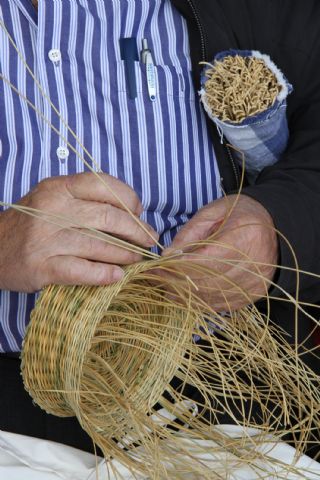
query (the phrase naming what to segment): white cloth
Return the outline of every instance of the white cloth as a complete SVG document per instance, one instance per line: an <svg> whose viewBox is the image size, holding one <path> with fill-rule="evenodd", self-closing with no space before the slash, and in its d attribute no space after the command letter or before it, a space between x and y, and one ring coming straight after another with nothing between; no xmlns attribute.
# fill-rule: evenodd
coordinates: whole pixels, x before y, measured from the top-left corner
<svg viewBox="0 0 320 480"><path fill-rule="evenodd" d="M51 442L0 431L0 479L7 480L118 480L131 480L136 479L147 480L147 477L133 477L127 469L116 462L113 463L113 468L108 467L102 459L67 446ZM297 462L294 461L295 449L283 443L275 442L262 447L272 459L277 459L289 465L295 465L295 473L280 473L281 467L276 467L274 461L263 465L263 472L249 466L240 467L230 472L220 477L232 480L257 480L261 478L272 480L284 479L289 480L297 480L301 479L320 480L320 464L303 455ZM221 453L220 457L210 455L210 442L206 442L208 446L208 453L205 460L202 455L202 461L212 465L212 470L221 473L222 465L226 464L226 454ZM224 426L222 431L233 437L239 435L239 427L231 426ZM185 476L191 480L201 480L197 477ZM228 459L232 463L231 455Z"/></svg>

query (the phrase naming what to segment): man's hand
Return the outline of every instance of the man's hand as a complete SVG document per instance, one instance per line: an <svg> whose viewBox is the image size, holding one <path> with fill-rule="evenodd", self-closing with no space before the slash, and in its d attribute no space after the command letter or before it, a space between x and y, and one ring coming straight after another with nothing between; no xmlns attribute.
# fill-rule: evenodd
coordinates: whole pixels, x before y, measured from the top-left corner
<svg viewBox="0 0 320 480"><path fill-rule="evenodd" d="M43 219L34 218L24 213L20 213L11 208L0 214L0 288L10 290L25 292L34 292L51 283L74 285L105 285L119 280L123 274L123 270L117 265L131 264L140 260L140 255L128 252L122 248L109 245L103 241L88 237L80 233L80 228L67 229L48 223ZM140 246L148 248L155 243L149 235L140 228L132 217L125 211L117 200L92 172L77 175L57 177L45 180L19 202L21 206L37 209L56 215L67 217L79 224L105 232ZM101 173L104 180L133 213L138 217L142 212L142 206L138 197L130 187L113 177ZM150 226L144 224L148 232L157 240L158 236Z"/></svg>
<svg viewBox="0 0 320 480"><path fill-rule="evenodd" d="M222 223L238 196L232 195L213 202L200 210L179 232L170 247L163 252L165 256L171 255L176 251L193 252L182 257L182 270L187 274L199 289L198 295L217 311L225 311L236 310L256 301L266 295L270 282L274 277L278 256L278 241L273 222L269 214L261 204L247 196L241 194L230 217L221 228ZM217 275L210 275L196 272L187 266L189 262L196 263L215 271ZM215 245L204 245L194 250L186 245L208 239L216 231ZM264 276L264 281L259 278L258 273Z"/></svg>

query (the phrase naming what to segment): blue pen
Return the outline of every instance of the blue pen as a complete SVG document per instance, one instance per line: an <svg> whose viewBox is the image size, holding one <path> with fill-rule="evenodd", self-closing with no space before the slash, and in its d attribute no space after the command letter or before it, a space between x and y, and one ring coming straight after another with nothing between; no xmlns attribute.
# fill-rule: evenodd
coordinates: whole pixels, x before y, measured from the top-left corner
<svg viewBox="0 0 320 480"><path fill-rule="evenodd" d="M139 56L138 51L136 38L131 37L129 38L121 38L120 43L121 57L125 64L126 82L127 82L128 94L130 99L135 99L137 96L137 87L135 71L135 64L134 62L139 60Z"/></svg>

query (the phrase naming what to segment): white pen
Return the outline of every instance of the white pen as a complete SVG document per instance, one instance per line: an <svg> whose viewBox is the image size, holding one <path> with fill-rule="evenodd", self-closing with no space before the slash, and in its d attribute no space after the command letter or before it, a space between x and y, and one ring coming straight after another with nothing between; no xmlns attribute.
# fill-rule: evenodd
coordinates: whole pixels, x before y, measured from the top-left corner
<svg viewBox="0 0 320 480"><path fill-rule="evenodd" d="M157 93L156 82L156 72L154 63L151 51L148 47L147 39L143 39L142 44L143 48L141 54L141 60L146 66L146 76L147 80L148 90L149 97L151 101L155 101Z"/></svg>

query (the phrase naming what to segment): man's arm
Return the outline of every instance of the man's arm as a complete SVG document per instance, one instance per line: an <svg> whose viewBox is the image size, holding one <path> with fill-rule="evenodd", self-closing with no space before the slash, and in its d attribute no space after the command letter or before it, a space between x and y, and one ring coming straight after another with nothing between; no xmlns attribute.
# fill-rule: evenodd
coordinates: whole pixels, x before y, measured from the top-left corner
<svg viewBox="0 0 320 480"><path fill-rule="evenodd" d="M293 85L294 89L288 100L288 117L290 136L288 148L278 163L262 172L254 185L244 189L243 193L259 201L270 214L276 227L288 239L296 255L300 269L320 274L320 217L319 213L320 197L320 11L320 3L316 0L305 2L298 0L271 0L267 2L263 0L239 0L236 6L233 0L225 0L222 7L229 30L230 41L238 42L237 48L253 48L268 54ZM317 302L320 298L320 287L318 278L302 275L300 279L300 296L306 301ZM279 269L276 283L283 288L293 294L295 292L297 279L295 273ZM279 260L281 266L295 268L293 257L285 242L280 239L280 251ZM281 292L271 292L277 294Z"/></svg>
<svg viewBox="0 0 320 480"><path fill-rule="evenodd" d="M310 55L304 70L301 74L304 78L295 94L294 105L289 118L290 140L287 150L280 161L275 165L264 170L258 178L255 185L245 188L243 192L261 203L267 210L273 219L275 226L289 241L296 255L300 270L320 274L320 62L320 47L319 43L310 47ZM315 302L320 300L320 286L319 279L302 275L300 279L301 285L300 289L301 298ZM284 269L279 271L278 284L287 291L294 293L297 279L295 273ZM285 241L280 239L280 266L296 268L292 254Z"/></svg>

